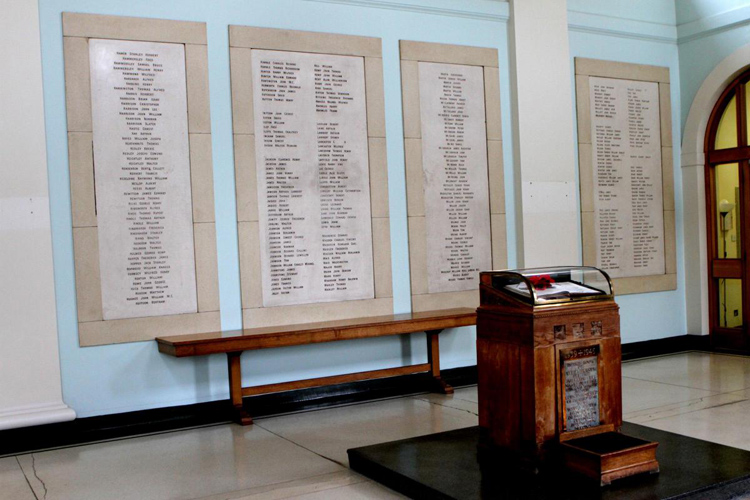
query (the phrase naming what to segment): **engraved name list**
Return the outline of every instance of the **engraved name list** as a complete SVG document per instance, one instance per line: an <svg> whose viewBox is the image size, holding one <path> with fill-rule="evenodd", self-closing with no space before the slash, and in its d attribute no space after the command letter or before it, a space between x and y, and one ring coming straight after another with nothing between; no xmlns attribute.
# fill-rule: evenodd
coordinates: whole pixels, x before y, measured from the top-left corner
<svg viewBox="0 0 750 500"><path fill-rule="evenodd" d="M591 120L593 149L595 226L597 246L597 264L614 278L664 274L665 268L659 105L658 83L590 77Z"/></svg>
<svg viewBox="0 0 750 500"><path fill-rule="evenodd" d="M462 291L477 289L479 271L492 268L488 179L484 97L484 76L482 67L419 62L419 75L425 215L427 232L428 287L430 293Z"/></svg>
<svg viewBox="0 0 750 500"><path fill-rule="evenodd" d="M562 359L564 382L565 426L568 432L579 430L600 425L599 398L598 367L599 346L591 346L563 351Z"/></svg>
<svg viewBox="0 0 750 500"><path fill-rule="evenodd" d="M320 302L366 299L374 298L366 107L365 102L364 63L363 58L291 52L252 50L253 89L263 302L265 307Z"/></svg>
<svg viewBox="0 0 750 500"><path fill-rule="evenodd" d="M176 44L91 39L89 43L91 80L95 186L103 316L104 320L197 312L196 286L188 137L184 46Z"/></svg>

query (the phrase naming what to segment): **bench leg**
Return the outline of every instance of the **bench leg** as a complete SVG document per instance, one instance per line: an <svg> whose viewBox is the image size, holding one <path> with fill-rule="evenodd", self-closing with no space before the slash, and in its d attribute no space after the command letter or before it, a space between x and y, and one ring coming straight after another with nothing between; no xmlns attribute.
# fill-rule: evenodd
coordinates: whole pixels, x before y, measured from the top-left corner
<svg viewBox="0 0 750 500"><path fill-rule="evenodd" d="M230 393L231 402L234 408L236 422L242 425L249 425L253 423L250 414L244 410L243 404L240 360L241 352L227 352Z"/></svg>
<svg viewBox="0 0 750 500"><path fill-rule="evenodd" d="M441 378L440 372L439 337L439 333L443 330L426 331L427 342L428 361L433 379L433 392L436 392L444 394L452 394L454 391L453 387L448 384Z"/></svg>

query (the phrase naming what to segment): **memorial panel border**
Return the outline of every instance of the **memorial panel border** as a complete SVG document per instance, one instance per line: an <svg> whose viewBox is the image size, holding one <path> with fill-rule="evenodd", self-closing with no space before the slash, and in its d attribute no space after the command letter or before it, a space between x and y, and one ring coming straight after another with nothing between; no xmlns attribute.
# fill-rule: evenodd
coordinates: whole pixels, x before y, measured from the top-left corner
<svg viewBox="0 0 750 500"><path fill-rule="evenodd" d="M243 324L245 328L292 324L393 314L393 304L387 159L385 133L385 112L381 38L302 31L229 25L231 88L240 272ZM254 114L251 54L253 50L273 50L334 55L358 56L364 58L372 232L374 288L374 299L263 307L258 201L256 168Z"/></svg>
<svg viewBox="0 0 750 500"><path fill-rule="evenodd" d="M507 268L507 245L500 95L498 49L425 42L408 41L400 40L400 52L405 162L412 311L417 312L462 307L477 307L479 303L479 290L435 293L428 293L427 247L423 179L419 76L419 62L426 62L480 66L484 71L485 115L489 189L492 266L495 270Z"/></svg>
<svg viewBox="0 0 750 500"><path fill-rule="evenodd" d="M149 340L168 333L201 333L221 329L217 260L208 80L207 40L205 23L63 12L62 16L72 221L79 343L82 347ZM188 129L193 229L196 272L196 289L198 308L196 313L111 320L103 321L99 264L98 234L95 199L89 55L89 38L184 44L185 51Z"/></svg>
<svg viewBox="0 0 750 500"><path fill-rule="evenodd" d="M670 81L669 68L656 66L583 58L575 58L575 71L577 111L577 131L578 137L583 265L597 266L596 232L594 210L594 167L591 132L590 93L589 77L598 77L658 83L660 126L665 266L665 274L633 277L613 278L615 293L621 295L672 290L677 288L676 244L673 155Z"/></svg>

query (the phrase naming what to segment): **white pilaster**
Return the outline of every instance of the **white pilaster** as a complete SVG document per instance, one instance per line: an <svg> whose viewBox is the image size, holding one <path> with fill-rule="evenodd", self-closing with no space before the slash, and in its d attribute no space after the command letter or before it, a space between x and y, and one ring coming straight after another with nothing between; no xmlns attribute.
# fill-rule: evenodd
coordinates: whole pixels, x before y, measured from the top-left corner
<svg viewBox="0 0 750 500"><path fill-rule="evenodd" d="M575 150L573 128L575 123L572 96L572 80L569 48L566 0L510 0L510 36L511 74L516 174L517 181L519 225L522 229L519 239L519 266L528 267L551 265L575 265L580 263L580 239L577 197Z"/></svg>
<svg viewBox="0 0 750 500"><path fill-rule="evenodd" d="M0 18L0 65L3 69L0 79L0 429L56 422L75 419L75 412L63 403L62 398L54 287L44 121L38 0L5 0Z"/></svg>

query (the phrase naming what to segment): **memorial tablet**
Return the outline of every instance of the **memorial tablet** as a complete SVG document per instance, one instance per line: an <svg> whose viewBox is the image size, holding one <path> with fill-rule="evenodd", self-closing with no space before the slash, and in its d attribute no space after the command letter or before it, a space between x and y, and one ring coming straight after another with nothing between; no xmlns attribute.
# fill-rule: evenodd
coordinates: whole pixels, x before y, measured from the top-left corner
<svg viewBox="0 0 750 500"><path fill-rule="evenodd" d="M357 57L252 49L253 94L256 152L263 307L374 298L373 261L364 62L362 57Z"/></svg>
<svg viewBox="0 0 750 500"><path fill-rule="evenodd" d="M182 44L90 39L89 46L96 198L103 320L197 313L196 280L187 113L185 49Z"/></svg>
<svg viewBox="0 0 750 500"><path fill-rule="evenodd" d="M662 156L660 134L659 93L658 83L594 77L590 77L591 138L593 147L594 179L594 209L597 257L597 264L614 278L660 275L665 273L665 243L662 184Z"/></svg>
<svg viewBox="0 0 750 500"><path fill-rule="evenodd" d="M484 76L483 67L475 66L419 62L419 86L422 138L422 162L424 173L424 200L427 240L427 272L429 293L477 290L479 271L492 268L492 260L486 131L485 127Z"/></svg>
<svg viewBox="0 0 750 500"><path fill-rule="evenodd" d="M570 432L600 425L599 404L598 359L598 345L584 348L561 351L563 369L564 391L565 431Z"/></svg>

